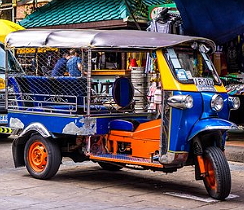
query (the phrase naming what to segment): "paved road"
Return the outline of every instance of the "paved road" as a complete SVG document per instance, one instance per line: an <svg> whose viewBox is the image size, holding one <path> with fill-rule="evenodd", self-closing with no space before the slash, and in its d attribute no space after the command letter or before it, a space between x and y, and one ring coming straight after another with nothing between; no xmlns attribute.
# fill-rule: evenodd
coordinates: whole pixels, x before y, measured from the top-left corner
<svg viewBox="0 0 244 210"><path fill-rule="evenodd" d="M44 209L48 210L55 209L75 210L75 209L98 210L111 210L115 209L122 210L145 210L158 209L162 210L167 209L196 209L200 210L219 209L228 209L239 210L243 209L244 197L244 164L240 163L230 162L232 174L232 191L230 197L227 201L221 202L209 198L201 181L194 181L194 171L193 167L186 167L173 174L166 174L158 172L124 169L118 172L108 172L100 169L98 165L91 162L75 164L68 159L64 160L57 175L51 180L45 181L31 178L24 167L16 169L13 166L11 150L11 139L6 139L0 141L0 153L1 157L0 168L0 184L1 188L0 195L0 209L8 210L37 209L39 210Z"/></svg>

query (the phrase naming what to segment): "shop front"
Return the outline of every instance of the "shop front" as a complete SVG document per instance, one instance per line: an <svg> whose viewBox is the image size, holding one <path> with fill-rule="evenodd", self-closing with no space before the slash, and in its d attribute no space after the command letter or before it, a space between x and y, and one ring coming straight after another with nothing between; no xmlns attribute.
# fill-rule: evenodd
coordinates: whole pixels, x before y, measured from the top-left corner
<svg viewBox="0 0 244 210"><path fill-rule="evenodd" d="M230 95L236 95L240 98L241 106L238 110L231 112L230 117L231 120L240 125L244 124L244 47L244 5L242 0L231 1L225 0L219 0L213 1L209 0L192 2L187 0L174 0L180 13L183 21L183 26L184 34L205 37L209 38L215 41L217 45L216 51L213 55L212 59L215 65L216 69L227 89Z"/></svg>

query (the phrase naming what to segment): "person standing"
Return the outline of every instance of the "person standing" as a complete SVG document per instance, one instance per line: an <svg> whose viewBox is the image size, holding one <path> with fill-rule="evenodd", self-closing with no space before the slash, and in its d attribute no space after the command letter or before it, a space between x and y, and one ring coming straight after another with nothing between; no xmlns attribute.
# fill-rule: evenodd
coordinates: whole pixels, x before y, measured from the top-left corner
<svg viewBox="0 0 244 210"><path fill-rule="evenodd" d="M78 77L83 76L82 69L82 62L81 58L80 58L77 50L73 49L71 49L70 52L70 59L68 60L66 65L68 73L69 73L69 76L76 77Z"/></svg>
<svg viewBox="0 0 244 210"><path fill-rule="evenodd" d="M64 53L62 57L59 59L58 60L54 67L52 71L51 76L64 76L64 74L66 71L66 65L68 60L70 56L68 53Z"/></svg>

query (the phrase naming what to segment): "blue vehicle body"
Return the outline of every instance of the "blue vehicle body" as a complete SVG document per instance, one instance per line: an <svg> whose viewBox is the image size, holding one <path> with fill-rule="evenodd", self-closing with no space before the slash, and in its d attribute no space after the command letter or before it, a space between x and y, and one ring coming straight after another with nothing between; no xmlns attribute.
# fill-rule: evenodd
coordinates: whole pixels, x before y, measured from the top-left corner
<svg viewBox="0 0 244 210"><path fill-rule="evenodd" d="M215 93L207 92L188 92L174 91L173 95L191 95L194 101L194 104L192 108L183 110L182 109L172 108L171 119L173 123L171 123L170 131L169 148L170 151L185 151L190 152L190 142L188 142L198 134L204 131L213 130L219 130L223 132L223 133L231 127L236 128L235 124L228 121L229 116L228 107L228 103L226 103L221 111L217 113L212 110L210 106L210 101L212 97ZM229 96L225 93L220 94L224 98L225 102Z"/></svg>

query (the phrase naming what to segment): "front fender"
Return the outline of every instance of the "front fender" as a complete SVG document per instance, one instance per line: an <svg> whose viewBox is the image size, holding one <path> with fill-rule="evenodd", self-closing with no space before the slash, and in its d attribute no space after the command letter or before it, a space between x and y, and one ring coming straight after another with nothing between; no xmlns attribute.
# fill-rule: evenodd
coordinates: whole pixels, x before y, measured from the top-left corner
<svg viewBox="0 0 244 210"><path fill-rule="evenodd" d="M209 130L220 130L224 131L232 129L238 129L237 125L229 121L223 119L215 118L207 118L209 119L204 119L200 120L194 124L192 131L190 133L188 140L190 140L195 137L198 133Z"/></svg>

